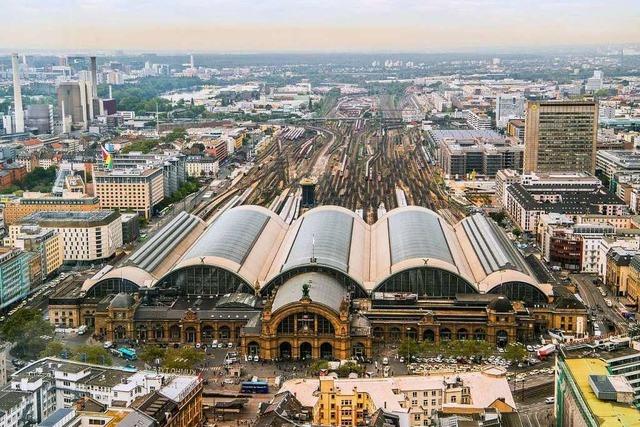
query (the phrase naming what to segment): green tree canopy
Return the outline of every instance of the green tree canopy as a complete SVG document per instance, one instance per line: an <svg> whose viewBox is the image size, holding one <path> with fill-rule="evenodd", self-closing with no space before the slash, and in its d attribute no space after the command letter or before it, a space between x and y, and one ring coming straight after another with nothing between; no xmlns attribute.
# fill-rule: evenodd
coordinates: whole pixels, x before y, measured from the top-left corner
<svg viewBox="0 0 640 427"><path fill-rule="evenodd" d="M519 361L525 358L527 354L526 348L523 344L517 343L511 343L507 345L505 350L504 357L508 360L515 361Z"/></svg>
<svg viewBox="0 0 640 427"><path fill-rule="evenodd" d="M108 366L112 365L112 359L110 354L103 346L97 345L88 345L84 345L78 346L75 350L73 357L76 360L83 362Z"/></svg>
<svg viewBox="0 0 640 427"><path fill-rule="evenodd" d="M40 311L36 309L28 309L24 308L17 311L5 321L2 326L1 333L2 337L7 341L16 343L11 351L14 356L31 359L36 358L45 350L48 341L53 336L54 328L50 323L44 320Z"/></svg>
<svg viewBox="0 0 640 427"><path fill-rule="evenodd" d="M186 346L187 347L176 348L171 348L167 349L163 362L163 367L170 369L194 369L199 364L203 362L205 357L203 352L199 351L192 347Z"/></svg>
<svg viewBox="0 0 640 427"><path fill-rule="evenodd" d="M153 345L145 345L139 353L138 355L139 359L150 365L154 365L157 358L161 360L165 358L166 350L157 346Z"/></svg>

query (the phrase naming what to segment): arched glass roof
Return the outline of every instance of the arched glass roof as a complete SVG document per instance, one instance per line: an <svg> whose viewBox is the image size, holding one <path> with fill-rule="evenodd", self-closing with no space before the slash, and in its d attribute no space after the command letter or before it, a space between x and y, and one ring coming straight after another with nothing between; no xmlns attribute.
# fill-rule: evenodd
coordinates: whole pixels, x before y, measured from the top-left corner
<svg viewBox="0 0 640 427"><path fill-rule="evenodd" d="M345 272L348 272L351 246L351 240L354 218L346 213L338 210L320 210L303 217L295 239L281 270L286 270L299 265L314 263L330 266Z"/></svg>
<svg viewBox="0 0 640 427"><path fill-rule="evenodd" d="M183 260L205 256L210 256L224 258L239 264L243 263L270 218L268 213L258 210L237 210L233 209L225 212L207 229L203 235L187 252L183 257Z"/></svg>
<svg viewBox="0 0 640 427"><path fill-rule="evenodd" d="M418 258L435 258L448 263L455 264L438 216L430 210L423 210L413 210L401 211L389 216L388 221L389 237L391 253L391 264L394 265L406 260Z"/></svg>

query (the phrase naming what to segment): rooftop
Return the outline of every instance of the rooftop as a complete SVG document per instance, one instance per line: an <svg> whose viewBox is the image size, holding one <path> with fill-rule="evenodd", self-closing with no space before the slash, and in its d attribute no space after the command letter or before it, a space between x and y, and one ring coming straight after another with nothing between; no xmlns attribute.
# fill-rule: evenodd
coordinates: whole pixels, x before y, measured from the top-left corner
<svg viewBox="0 0 640 427"><path fill-rule="evenodd" d="M88 225L95 226L102 225L110 223L119 218L119 213L109 210L99 210L95 211L77 211L71 212L49 211L44 211L36 212L22 218L21 223L24 224L36 223L43 226L52 225L75 227Z"/></svg>
<svg viewBox="0 0 640 427"><path fill-rule="evenodd" d="M607 367L605 361L593 358L575 358L564 360L573 380L591 412L597 419L601 427L624 427L637 426L640 415L640 411L630 405L607 400L599 400L589 384L589 379L590 375L608 375Z"/></svg>

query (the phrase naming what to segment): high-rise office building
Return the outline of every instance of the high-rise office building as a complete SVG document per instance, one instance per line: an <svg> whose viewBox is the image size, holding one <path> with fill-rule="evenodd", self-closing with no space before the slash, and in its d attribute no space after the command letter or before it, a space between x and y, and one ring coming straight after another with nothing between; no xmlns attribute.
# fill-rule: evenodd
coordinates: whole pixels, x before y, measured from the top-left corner
<svg viewBox="0 0 640 427"><path fill-rule="evenodd" d="M93 111L92 90L90 78L86 80L60 82L57 88L58 108L60 112L66 116L70 116L72 125L82 129L87 129L90 122L94 116ZM64 122L65 117L62 117Z"/></svg>
<svg viewBox="0 0 640 427"><path fill-rule="evenodd" d="M18 54L14 53L12 56L12 61L13 83L15 118L14 125L14 129L15 133L22 133L25 131L24 120L24 114L21 95L21 86L19 74Z"/></svg>
<svg viewBox="0 0 640 427"><path fill-rule="evenodd" d="M525 145L524 172L588 172L592 174L595 172L596 144L598 121L598 108L597 103L590 101L529 101L526 108L525 129Z"/></svg>

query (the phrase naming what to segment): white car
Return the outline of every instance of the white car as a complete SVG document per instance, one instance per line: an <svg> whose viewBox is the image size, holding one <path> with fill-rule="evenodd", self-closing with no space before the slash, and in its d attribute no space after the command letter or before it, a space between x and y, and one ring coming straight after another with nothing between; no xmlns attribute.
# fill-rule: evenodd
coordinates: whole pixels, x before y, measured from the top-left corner
<svg viewBox="0 0 640 427"><path fill-rule="evenodd" d="M535 351L534 350L533 346L529 345L526 346L527 351L531 352Z"/></svg>
<svg viewBox="0 0 640 427"><path fill-rule="evenodd" d="M605 299L605 302L608 307L612 307L613 305L612 301L609 299Z"/></svg>
<svg viewBox="0 0 640 427"><path fill-rule="evenodd" d="M108 349L112 347L113 345L114 344L110 341L106 341L105 343L104 341L103 347L106 349Z"/></svg>
<svg viewBox="0 0 640 427"><path fill-rule="evenodd" d="M547 404L551 404L555 403L555 397L548 397L545 399L545 403Z"/></svg>
<svg viewBox="0 0 640 427"><path fill-rule="evenodd" d="M384 357L382 360L382 364L384 365L388 365L389 363L389 361L387 357Z"/></svg>

